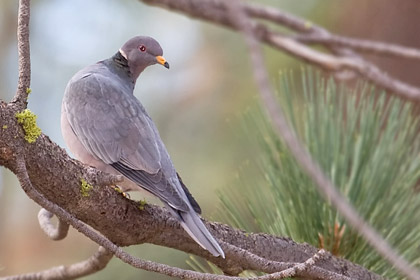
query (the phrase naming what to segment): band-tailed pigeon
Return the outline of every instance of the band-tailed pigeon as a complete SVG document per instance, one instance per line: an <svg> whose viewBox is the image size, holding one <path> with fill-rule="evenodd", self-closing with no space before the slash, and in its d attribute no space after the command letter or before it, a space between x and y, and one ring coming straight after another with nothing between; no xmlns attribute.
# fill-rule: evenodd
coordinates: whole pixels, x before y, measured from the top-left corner
<svg viewBox="0 0 420 280"><path fill-rule="evenodd" d="M62 106L61 126L64 139L71 152L82 162L112 174L122 174L125 178L120 187L125 191L144 189L161 199L170 211L179 221L188 234L201 246L215 256L224 256L224 252L202 222L199 216L201 209L181 180L176 171L154 123L139 100L134 96L133 92L137 78L146 67L157 63L169 68L169 64L162 56L163 52L158 42L151 37L137 36L126 42L115 55L110 58L86 67L75 74L69 82L65 90Z"/></svg>

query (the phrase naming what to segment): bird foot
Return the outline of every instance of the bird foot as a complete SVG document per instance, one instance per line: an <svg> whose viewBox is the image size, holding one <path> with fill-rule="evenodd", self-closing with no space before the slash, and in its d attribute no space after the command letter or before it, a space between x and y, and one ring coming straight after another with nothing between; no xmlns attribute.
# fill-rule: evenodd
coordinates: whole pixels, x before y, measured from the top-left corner
<svg viewBox="0 0 420 280"><path fill-rule="evenodd" d="M130 195L126 192L125 192L118 186L113 186L112 188L119 193L123 195L122 196L128 199L130 199Z"/></svg>

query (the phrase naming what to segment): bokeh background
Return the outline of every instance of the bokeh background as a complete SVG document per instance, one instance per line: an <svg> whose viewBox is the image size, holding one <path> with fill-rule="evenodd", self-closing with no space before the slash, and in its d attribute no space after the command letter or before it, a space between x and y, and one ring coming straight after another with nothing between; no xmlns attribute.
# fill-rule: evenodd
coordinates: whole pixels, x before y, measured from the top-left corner
<svg viewBox="0 0 420 280"><path fill-rule="evenodd" d="M170 70L156 66L148 69L141 75L134 93L143 103L156 123L177 169L185 182L201 205L205 217L210 218L219 205L218 193L238 182L235 178L239 167L249 169L248 176L253 176L258 152L243 126L242 114L258 102L246 49L240 35L220 27L195 20L158 8L147 6L135 0L72 0L33 0L32 4L31 23L32 92L29 99L29 107L38 117L38 124L44 133L61 146L65 147L59 127L61 100L66 83L76 71L85 66L113 55L126 40L135 35L150 35L159 41L171 66ZM67 238L60 242L50 241L39 229L37 218L39 207L24 194L12 173L0 166L0 276L36 271L63 264L69 264L88 258L98 247L73 229ZM346 1L332 0L270 1L254 1L271 5L308 19L336 33L355 37L392 42L420 48L417 20L420 4L417 0L407 0L398 3L391 0L360 0ZM8 101L13 97L17 82L16 23L17 1L6 0L0 2L0 99ZM186 254L157 246L143 245L126 248L133 255L185 268ZM133 269L114 258L107 268L86 279L169 279L162 276ZM392 74L411 83L420 85L419 66L414 63L389 58L371 58ZM278 82L278 71L300 69L302 62L269 48L265 48L266 61L273 83Z"/></svg>

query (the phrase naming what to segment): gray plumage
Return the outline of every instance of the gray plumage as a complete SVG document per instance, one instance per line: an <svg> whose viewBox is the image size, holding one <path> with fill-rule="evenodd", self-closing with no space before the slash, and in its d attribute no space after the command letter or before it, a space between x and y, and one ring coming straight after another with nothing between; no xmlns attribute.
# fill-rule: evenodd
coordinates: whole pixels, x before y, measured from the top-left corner
<svg viewBox="0 0 420 280"><path fill-rule="evenodd" d="M139 75L146 67L158 63L169 69L169 65L162 56L162 50L160 46L153 38L139 36L131 39L111 58L87 67L76 73L68 83L63 100L61 123L63 136L67 145L74 155L81 161L109 173L125 175L125 179L121 186L124 191L144 189L160 198L189 234L197 243L214 255L224 257L224 253L217 242L206 229L199 216L201 209L181 180L174 167L155 125L140 102L133 94L134 86Z"/></svg>

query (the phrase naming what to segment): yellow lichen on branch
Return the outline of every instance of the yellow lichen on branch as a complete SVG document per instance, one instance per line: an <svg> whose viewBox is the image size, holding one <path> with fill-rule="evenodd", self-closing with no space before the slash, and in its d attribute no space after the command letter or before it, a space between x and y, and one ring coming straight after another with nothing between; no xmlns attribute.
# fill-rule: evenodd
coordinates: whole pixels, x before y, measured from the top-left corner
<svg viewBox="0 0 420 280"><path fill-rule="evenodd" d="M145 207L147 204L148 203L144 200L141 200L137 202L139 203L138 207L140 211L141 209L141 211L145 209Z"/></svg>
<svg viewBox="0 0 420 280"><path fill-rule="evenodd" d="M88 197L89 195L89 190L90 192L93 188L93 186L88 183L87 182L85 179L81 178L81 187L80 191L82 196L84 197Z"/></svg>
<svg viewBox="0 0 420 280"><path fill-rule="evenodd" d="M36 121L37 116L32 112L28 109L26 109L21 112L15 114L16 117L19 124L21 124L23 129L25 133L25 140L29 143L34 143L36 140L41 134L41 129L37 126Z"/></svg>

